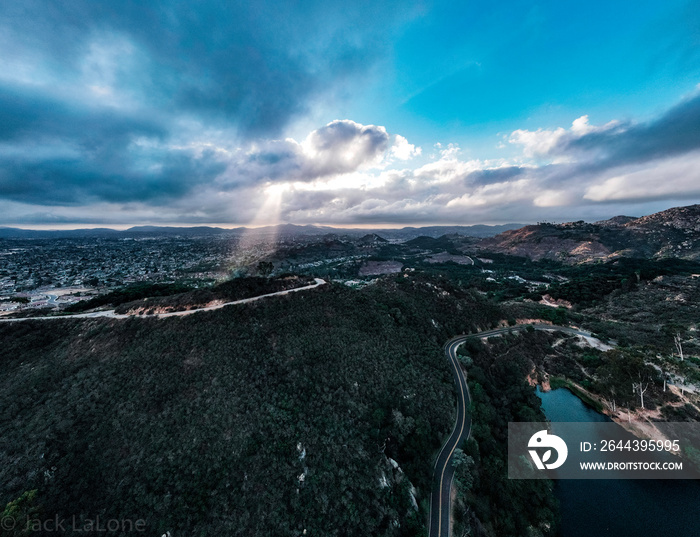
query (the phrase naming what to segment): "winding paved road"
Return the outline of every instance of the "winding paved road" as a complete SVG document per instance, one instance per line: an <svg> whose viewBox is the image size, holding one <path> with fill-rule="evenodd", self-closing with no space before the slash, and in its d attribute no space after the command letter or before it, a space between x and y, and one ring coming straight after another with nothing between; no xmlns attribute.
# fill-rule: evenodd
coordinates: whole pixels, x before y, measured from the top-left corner
<svg viewBox="0 0 700 537"><path fill-rule="evenodd" d="M247 303L274 296L278 296L311 289L324 285L326 281L320 278L315 278L315 283L305 286L248 298L205 307L196 309L148 315L140 315L118 314L113 310L108 310L82 314L18 318L0 318L0 322L14 322L32 320L67 319L82 318L91 318L104 317L121 319L130 318L160 318L190 315L199 312L216 310L227 306Z"/></svg>
<svg viewBox="0 0 700 537"><path fill-rule="evenodd" d="M451 532L450 523L451 500L450 494L455 468L452 463L455 451L470 435L471 419L467 411L470 401L469 391L465 376L459 364L457 356L457 348L469 338L485 338L506 333L526 330L528 326L532 326L535 330L558 331L580 336L592 343L602 344L588 332L572 328L545 324L532 324L530 325L520 325L479 332L473 334L457 336L449 340L445 345L445 353L450 362L457 387L457 415L455 425L452 432L439 453L435 463L433 477L433 488L431 494L429 522L429 537L450 537Z"/></svg>

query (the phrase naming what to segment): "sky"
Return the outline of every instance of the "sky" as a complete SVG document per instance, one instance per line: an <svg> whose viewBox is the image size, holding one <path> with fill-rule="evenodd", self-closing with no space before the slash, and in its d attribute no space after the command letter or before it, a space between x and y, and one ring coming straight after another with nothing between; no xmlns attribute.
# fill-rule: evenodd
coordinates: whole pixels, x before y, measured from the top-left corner
<svg viewBox="0 0 700 537"><path fill-rule="evenodd" d="M522 223L604 219L620 214L639 216L676 206L700 203L700 13L696 1L676 0L454 2L410 1L166 1L24 0L0 5L0 225L30 228L123 227L141 224L251 226L285 223L359 227L400 227L408 225Z"/></svg>

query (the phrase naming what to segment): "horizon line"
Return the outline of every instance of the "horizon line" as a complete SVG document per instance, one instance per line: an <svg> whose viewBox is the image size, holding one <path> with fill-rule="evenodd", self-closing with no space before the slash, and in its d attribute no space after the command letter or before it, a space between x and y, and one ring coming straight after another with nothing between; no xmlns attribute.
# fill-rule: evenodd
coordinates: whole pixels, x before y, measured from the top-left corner
<svg viewBox="0 0 700 537"><path fill-rule="evenodd" d="M532 224L525 222L516 222L462 224L450 223L428 224L421 225L417 224L395 225L387 224L367 225L357 224L344 226L340 225L314 224L296 224L287 222L278 224L258 225L238 225L210 223L194 224L179 224L175 223L161 224L108 224L102 225L96 224L92 225L74 224L43 224L26 226L18 225L0 225L0 229L16 229L30 231L63 231L109 229L115 231L127 231L134 228L145 227L168 228L206 228L230 230L241 229L261 229L292 225L299 227L309 227L348 230L399 230L409 228L414 228L418 229L430 227L466 227L483 226L492 227L508 225L526 226Z"/></svg>

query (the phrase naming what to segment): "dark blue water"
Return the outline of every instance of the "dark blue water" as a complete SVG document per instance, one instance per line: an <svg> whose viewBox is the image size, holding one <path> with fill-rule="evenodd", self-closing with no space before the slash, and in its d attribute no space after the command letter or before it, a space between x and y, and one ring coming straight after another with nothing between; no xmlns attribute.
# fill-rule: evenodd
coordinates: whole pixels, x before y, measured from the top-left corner
<svg viewBox="0 0 700 537"><path fill-rule="evenodd" d="M555 493L561 504L561 537L595 537L600 536L633 537L649 536L658 537L700 537L700 483L694 480L556 480ZM582 403L579 399L566 389L558 389L543 393L538 388L537 395L541 398L543 409L549 421L576 422L597 422L610 420Z"/></svg>

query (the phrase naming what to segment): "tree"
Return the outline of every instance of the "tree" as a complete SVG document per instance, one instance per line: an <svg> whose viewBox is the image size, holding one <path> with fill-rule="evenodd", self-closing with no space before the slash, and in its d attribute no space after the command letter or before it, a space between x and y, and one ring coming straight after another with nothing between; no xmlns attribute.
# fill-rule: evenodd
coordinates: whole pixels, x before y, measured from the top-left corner
<svg viewBox="0 0 700 537"><path fill-rule="evenodd" d="M615 414L616 408L616 402L615 398L616 396L616 392L615 385L610 384L607 390L611 398L601 397L606 406Z"/></svg>
<svg viewBox="0 0 700 537"><path fill-rule="evenodd" d="M643 410L644 408L644 394L647 390L650 382L643 382L641 379L641 373L640 375L640 382L633 383L633 389L640 397L640 405Z"/></svg>
<svg viewBox="0 0 700 537"><path fill-rule="evenodd" d="M670 380L668 371L664 369L661 369L661 374L663 381L663 392L667 392L667 386L668 380Z"/></svg>
<svg viewBox="0 0 700 537"><path fill-rule="evenodd" d="M274 268L274 266L272 262L266 261L260 261L257 266L257 269L260 274L264 277L268 277L272 272Z"/></svg>
<svg viewBox="0 0 700 537"><path fill-rule="evenodd" d="M31 300L27 297L26 297L17 296L12 299L13 302L20 304L19 305L18 309L22 311L23 307L31 302Z"/></svg>
<svg viewBox="0 0 700 537"><path fill-rule="evenodd" d="M8 503L1 514L0 518L3 522L3 530L8 533L2 533L10 537L22 537L27 536L33 533L27 522L37 519L41 511L41 507L37 505L37 490L35 489L23 493L20 497L15 500Z"/></svg>
<svg viewBox="0 0 700 537"><path fill-rule="evenodd" d="M682 344L681 334L682 333L678 332L674 335L674 345L676 349L676 351L682 361L684 361L683 349Z"/></svg>
<svg viewBox="0 0 700 537"><path fill-rule="evenodd" d="M633 382L633 391L639 395L640 399L640 405L643 410L645 408L644 403L644 393L647 391L652 379L647 368L641 368L637 370L638 382Z"/></svg>

